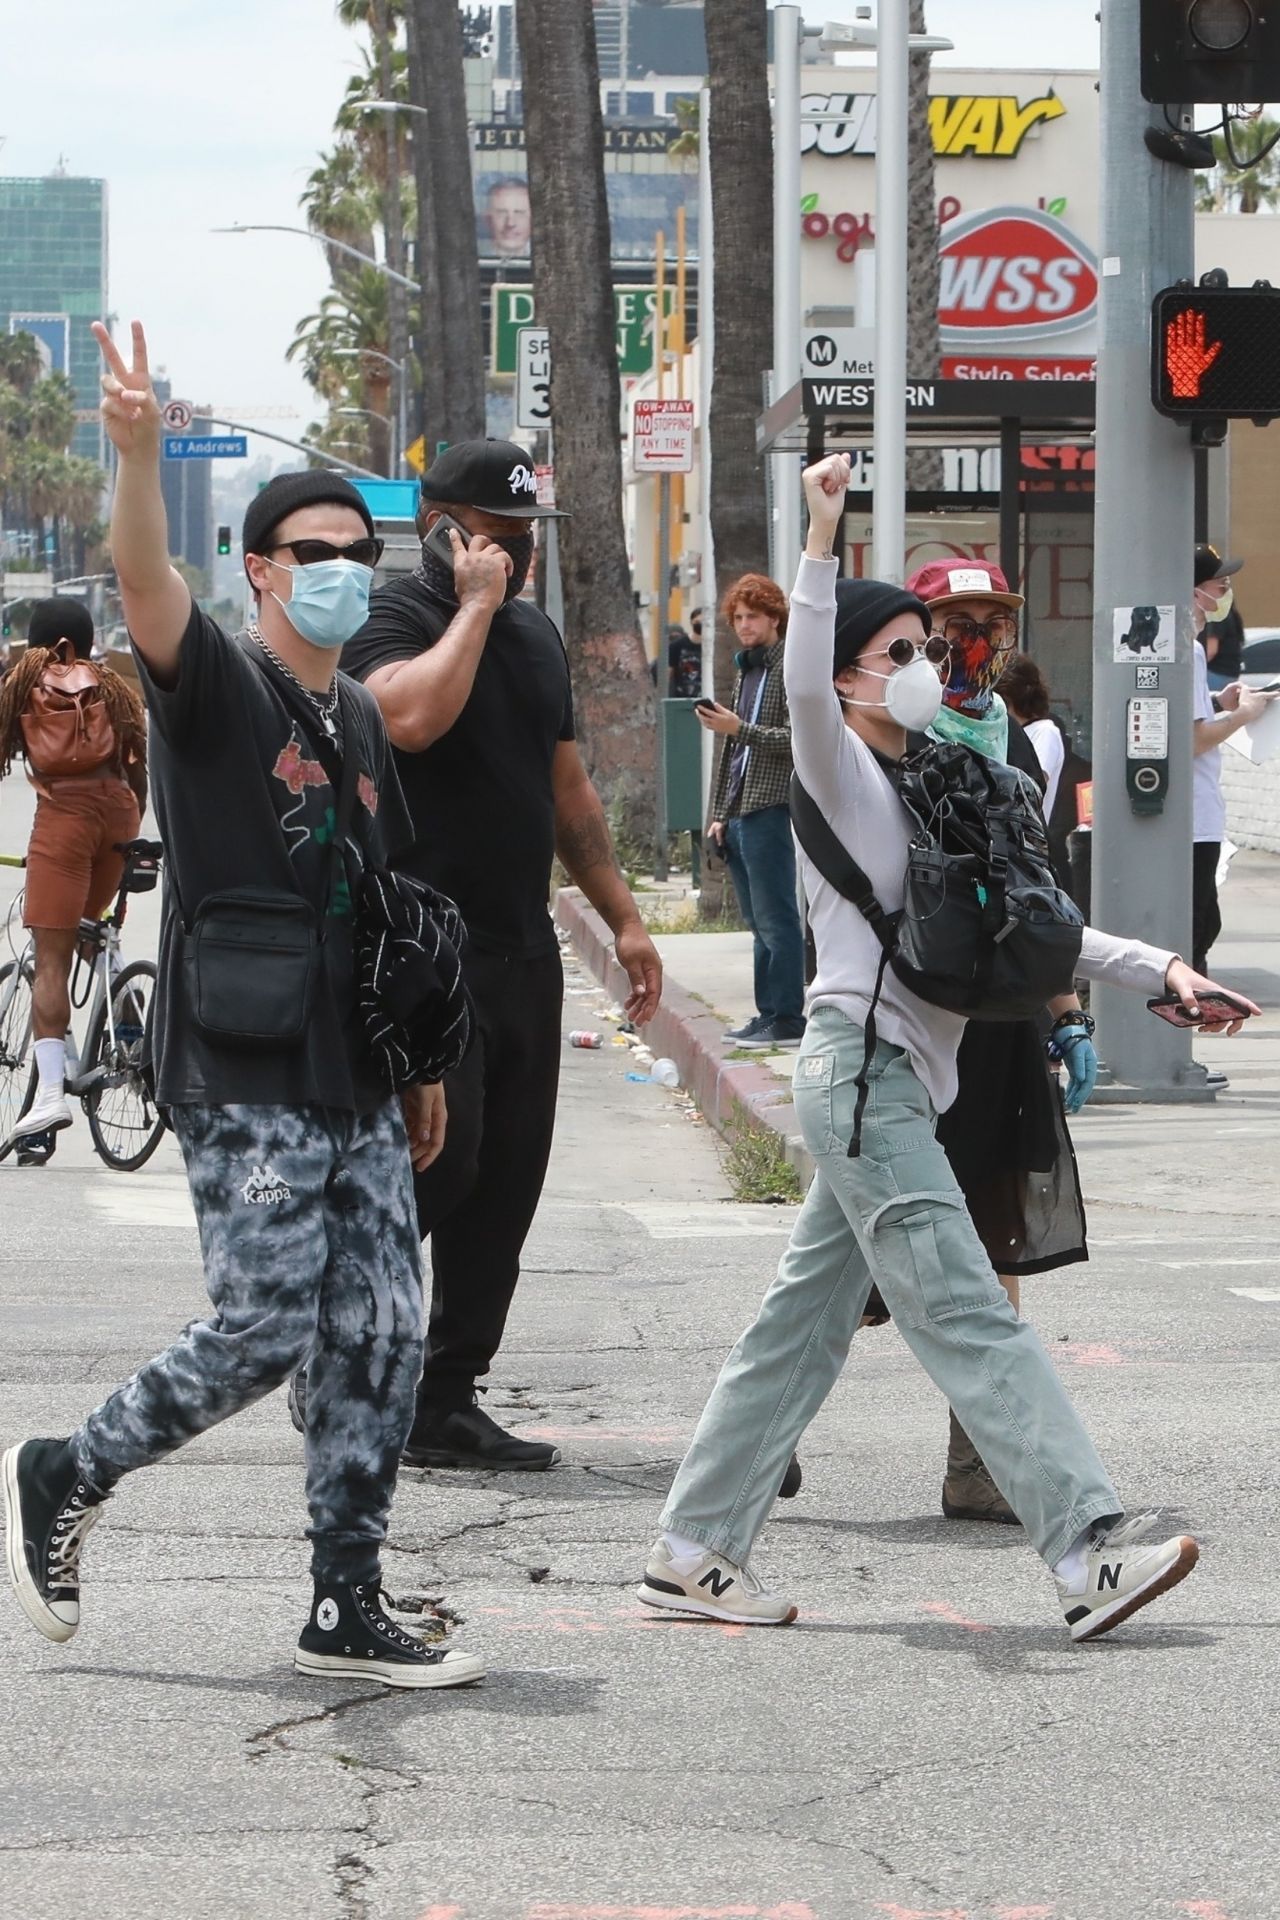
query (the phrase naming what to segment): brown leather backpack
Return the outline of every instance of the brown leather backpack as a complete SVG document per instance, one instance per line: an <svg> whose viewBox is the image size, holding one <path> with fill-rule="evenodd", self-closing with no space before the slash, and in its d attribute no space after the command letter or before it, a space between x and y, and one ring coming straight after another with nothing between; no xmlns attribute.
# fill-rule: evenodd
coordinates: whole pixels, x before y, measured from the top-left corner
<svg viewBox="0 0 1280 1920"><path fill-rule="evenodd" d="M63 639L50 653L57 657L45 666L30 694L20 720L27 760L34 771L44 777L60 777L90 774L119 759L119 744L104 698L99 670L90 662L77 657L70 642Z"/></svg>

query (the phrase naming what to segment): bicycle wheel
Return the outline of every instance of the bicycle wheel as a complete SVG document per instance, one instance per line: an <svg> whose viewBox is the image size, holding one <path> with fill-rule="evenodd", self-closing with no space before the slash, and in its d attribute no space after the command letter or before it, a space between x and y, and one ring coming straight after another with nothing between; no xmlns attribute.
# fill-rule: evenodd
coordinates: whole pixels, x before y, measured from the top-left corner
<svg viewBox="0 0 1280 1920"><path fill-rule="evenodd" d="M106 1165L116 1170L133 1171L145 1164L158 1145L166 1126L140 1070L143 1041L157 970L150 962L135 962L122 969L112 984L111 999L114 1040L105 1005L100 1008L87 1039L83 1071L102 1075L82 1100L95 1150Z"/></svg>
<svg viewBox="0 0 1280 1920"><path fill-rule="evenodd" d="M0 970L0 1147L6 1141L34 1098L37 1078L32 1041L32 1002L33 972L29 957L25 955L19 960L6 963Z"/></svg>

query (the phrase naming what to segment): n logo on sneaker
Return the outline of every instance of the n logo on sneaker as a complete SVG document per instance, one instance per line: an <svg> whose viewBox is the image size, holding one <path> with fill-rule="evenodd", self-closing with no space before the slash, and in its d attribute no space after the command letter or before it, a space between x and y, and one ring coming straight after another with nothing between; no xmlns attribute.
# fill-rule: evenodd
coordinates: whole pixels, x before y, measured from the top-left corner
<svg viewBox="0 0 1280 1920"><path fill-rule="evenodd" d="M1108 1589L1114 1591L1118 1590L1122 1569L1121 1562L1111 1563L1104 1562L1099 1566L1097 1583L1099 1592Z"/></svg>
<svg viewBox="0 0 1280 1920"><path fill-rule="evenodd" d="M718 1599L734 1584L733 1576L727 1574L717 1567L712 1567L697 1583L699 1587L709 1588L713 1596Z"/></svg>

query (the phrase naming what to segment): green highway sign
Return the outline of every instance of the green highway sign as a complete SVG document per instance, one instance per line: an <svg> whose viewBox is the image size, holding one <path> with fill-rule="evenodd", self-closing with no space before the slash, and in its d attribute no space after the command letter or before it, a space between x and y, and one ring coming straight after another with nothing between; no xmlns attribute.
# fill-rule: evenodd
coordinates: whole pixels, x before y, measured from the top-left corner
<svg viewBox="0 0 1280 1920"><path fill-rule="evenodd" d="M616 332L620 372L625 376L637 376L650 372L653 362L652 324L657 302L655 286L628 286L613 288ZM529 285L499 284L492 288L491 374L512 376L517 372L519 330L536 324L533 290ZM668 316L676 310L676 288L672 285L664 286L664 307Z"/></svg>

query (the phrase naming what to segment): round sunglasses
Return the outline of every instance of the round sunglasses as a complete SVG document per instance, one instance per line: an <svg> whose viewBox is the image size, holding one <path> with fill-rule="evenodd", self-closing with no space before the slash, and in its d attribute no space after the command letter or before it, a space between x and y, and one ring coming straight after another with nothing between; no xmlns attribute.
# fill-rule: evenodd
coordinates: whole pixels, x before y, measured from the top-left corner
<svg viewBox="0 0 1280 1920"><path fill-rule="evenodd" d="M1017 639L1017 624L1009 615L1003 614L989 617L986 621L977 621L967 616L951 616L943 620L941 631L946 640L961 647L968 647L978 640L984 641L996 652L1012 649Z"/></svg>
<svg viewBox="0 0 1280 1920"><path fill-rule="evenodd" d="M321 539L303 539L277 543L270 551L275 552L283 550L291 552L297 564L305 566L338 560L346 561L372 568L376 567L386 546L382 539L365 536L340 547Z"/></svg>
<svg viewBox="0 0 1280 1920"><path fill-rule="evenodd" d="M896 637L874 654L863 654L858 661L876 657L887 657L896 667L904 668L922 655L931 665L940 666L948 660L951 651L949 641L936 633L923 642L918 642L905 636Z"/></svg>

